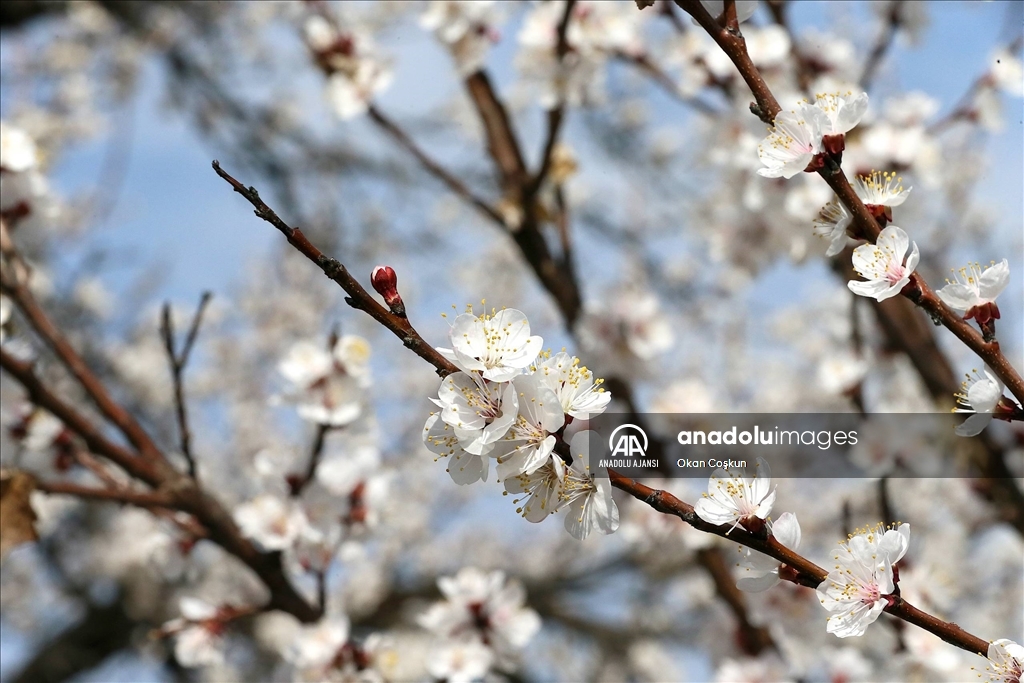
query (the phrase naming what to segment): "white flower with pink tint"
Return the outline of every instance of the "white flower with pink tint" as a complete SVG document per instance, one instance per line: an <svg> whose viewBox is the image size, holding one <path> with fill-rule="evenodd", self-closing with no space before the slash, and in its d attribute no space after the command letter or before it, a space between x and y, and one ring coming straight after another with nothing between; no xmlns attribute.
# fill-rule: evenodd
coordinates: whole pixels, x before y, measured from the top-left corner
<svg viewBox="0 0 1024 683"><path fill-rule="evenodd" d="M737 566L741 568L741 577L737 579L737 587L746 592L764 592L779 583L779 570L781 563L776 559L748 548L743 548L743 559ZM786 512L771 524L771 533L781 545L793 550L798 550L801 540L801 530L796 517L793 513Z"/></svg>
<svg viewBox="0 0 1024 683"><path fill-rule="evenodd" d="M768 463L762 458L757 459L757 470L751 478L742 470L729 471L720 468L715 471L709 481L708 490L696 504L694 510L698 517L711 524L736 526L753 523L753 519L764 520L769 516L776 497L775 490L771 488L771 478Z"/></svg>
<svg viewBox="0 0 1024 683"><path fill-rule="evenodd" d="M300 506L290 500L286 500L271 494L261 494L252 500L238 506L234 512L234 518L244 536L251 539L266 551L283 550L291 546L308 522L306 516Z"/></svg>
<svg viewBox="0 0 1024 683"><path fill-rule="evenodd" d="M990 643L987 654L990 665L983 674L979 674L979 678L984 675L984 683L1020 683L1024 672L1024 647L1009 639L999 639Z"/></svg>
<svg viewBox="0 0 1024 683"><path fill-rule="evenodd" d="M188 668L217 665L224 663L223 634L226 627L223 621L218 618L220 610L200 599L191 597L181 597L179 604L181 617L165 624L164 631L176 634L174 650L176 661L182 666Z"/></svg>
<svg viewBox="0 0 1024 683"><path fill-rule="evenodd" d="M947 279L947 284L936 292L940 299L953 310L964 311L964 319L976 319L979 324L985 324L991 320L1001 318L996 299L1006 287L1009 279L1008 260L1004 259L998 263L994 262L983 270L978 262L971 264L955 272L953 281Z"/></svg>
<svg viewBox="0 0 1024 683"><path fill-rule="evenodd" d="M899 294L907 284L919 261L919 250L915 242L909 257L904 260L910 245L909 237L900 227L892 225L882 230L874 244L864 244L855 249L852 257L854 270L867 281L848 281L848 288L857 295L875 298L879 302Z"/></svg>
<svg viewBox="0 0 1024 683"><path fill-rule="evenodd" d="M619 527L619 511L612 497L612 486L606 470L591 458L589 446L590 438L595 433L588 431L582 431L573 436L570 444L571 468L567 470L562 488L562 508L566 509L564 525L567 531L576 539L583 540L595 529L605 534L613 533Z"/></svg>
<svg viewBox="0 0 1024 683"><path fill-rule="evenodd" d="M808 169L815 157L822 152L822 135L823 125L828 122L822 109L804 103L797 110L780 112L776 117L769 134L758 146L758 155L765 168L758 169L758 175L774 178L781 177L788 179Z"/></svg>
<svg viewBox="0 0 1024 683"><path fill-rule="evenodd" d="M986 428L993 418L996 410L1003 398L1004 383L986 366L982 377L975 369L973 375L969 374L961 384L961 391L955 394L958 405L953 409L953 413L967 413L972 415L967 420L955 429L957 435L969 437L977 435Z"/></svg>
<svg viewBox="0 0 1024 683"><path fill-rule="evenodd" d="M887 605L893 604L896 581L893 567L905 554L909 546L910 524L902 524L898 528L885 530L880 524L859 531L831 552L836 566L816 589L822 606L830 613L826 631L841 638L863 635L870 624L874 622Z"/></svg>

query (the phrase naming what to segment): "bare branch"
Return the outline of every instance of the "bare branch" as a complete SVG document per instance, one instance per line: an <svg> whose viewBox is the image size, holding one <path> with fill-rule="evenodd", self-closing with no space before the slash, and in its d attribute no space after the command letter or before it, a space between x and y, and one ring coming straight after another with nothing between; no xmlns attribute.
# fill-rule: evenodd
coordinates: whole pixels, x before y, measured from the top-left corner
<svg viewBox="0 0 1024 683"><path fill-rule="evenodd" d="M41 339L47 344L76 379L103 415L121 431L142 456L155 461L163 460L160 449L141 425L132 415L113 399L104 385L92 371L66 338L44 312L29 289L26 277L28 270L14 246L4 222L0 221L0 242L3 246L3 256L18 267L4 269L0 277L0 288L18 307Z"/></svg>
<svg viewBox="0 0 1024 683"><path fill-rule="evenodd" d="M423 166L428 172L447 186L450 190L475 207L491 220L504 227L505 223L500 213L486 201L478 196L458 178L448 171L428 155L396 124L377 107L371 104L368 111L370 118L386 132L402 147L412 154Z"/></svg>
<svg viewBox="0 0 1024 683"><path fill-rule="evenodd" d="M189 476L195 479L197 475L195 460L191 450L191 435L188 422L187 406L184 394L184 371L196 339L205 309L212 295L209 291L203 293L180 353L176 351L175 335L170 305L165 303L162 314L161 331L168 357L173 381L177 420L179 429L181 451L187 462Z"/></svg>

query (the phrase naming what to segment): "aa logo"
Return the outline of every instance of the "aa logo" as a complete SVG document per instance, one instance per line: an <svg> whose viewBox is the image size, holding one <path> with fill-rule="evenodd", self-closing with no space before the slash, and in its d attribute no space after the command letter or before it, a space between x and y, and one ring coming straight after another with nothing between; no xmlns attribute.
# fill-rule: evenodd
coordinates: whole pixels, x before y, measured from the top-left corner
<svg viewBox="0 0 1024 683"><path fill-rule="evenodd" d="M631 424L623 424L616 428L609 437L609 448L611 452L611 457L621 456L628 457L644 457L648 446L648 438L645 432L638 426Z"/></svg>

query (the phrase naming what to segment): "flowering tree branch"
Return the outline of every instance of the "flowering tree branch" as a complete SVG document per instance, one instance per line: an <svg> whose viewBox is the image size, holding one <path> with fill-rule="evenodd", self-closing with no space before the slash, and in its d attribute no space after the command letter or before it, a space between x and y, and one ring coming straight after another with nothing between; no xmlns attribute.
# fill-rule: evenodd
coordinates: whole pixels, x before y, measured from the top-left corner
<svg viewBox="0 0 1024 683"><path fill-rule="evenodd" d="M193 479L197 476L195 460L191 448L191 435L188 423L187 405L185 400L183 374L196 339L205 309L212 295L210 292L204 292L201 299L180 352L176 350L175 334L170 304L165 304L162 311L161 332L168 357L173 382L176 412L180 438L180 447L183 455L186 459L189 474Z"/></svg>
<svg viewBox="0 0 1024 683"><path fill-rule="evenodd" d="M1002 353L997 341L986 341L981 333L974 328L940 299L917 272L910 274L910 285L903 290L903 294L928 313L934 321L944 326L987 363L1019 402L1024 403L1024 380ZM770 125L782 109L747 53L744 39L740 33L720 26L698 0L676 0L677 5L690 14L705 29L731 60L755 97L756 102L751 108L753 113ZM838 164L826 165L817 172L829 185L852 216L852 227L856 235L869 242L874 242L882 230L853 188Z"/></svg>
<svg viewBox="0 0 1024 683"><path fill-rule="evenodd" d="M827 579L828 573L821 567L781 543L764 528L760 533L753 533L741 527L713 524L705 521L698 516L693 506L662 490L655 489L623 475L612 469L607 469L611 484L662 513L676 516L696 529L730 540L776 559L785 566L785 571L780 571L780 576L798 585L815 588ZM908 603L897 594L885 612L918 626L967 651L986 656L989 643L965 631L958 626L928 614ZM275 225L286 225L260 200L254 188L245 188L214 163L215 170L256 206L256 215ZM328 259L296 229L288 228L289 242L303 253L316 253L318 258L310 258L317 263ZM425 354L413 348L415 352L434 366L442 378L459 370L438 354ZM406 320L410 333L422 339ZM300 238L294 238L297 231Z"/></svg>
<svg viewBox="0 0 1024 683"><path fill-rule="evenodd" d="M789 569L780 573L780 577L799 585L814 588L827 579L828 574L826 570L782 544L773 536L752 533L742 528L711 524L701 519L692 506L665 491L652 488L609 469L608 473L613 485L662 513L676 516L696 529L733 541L776 559ZM957 625L927 614L896 595L895 602L884 611L930 632L951 644L984 657L988 650L989 642L965 631Z"/></svg>

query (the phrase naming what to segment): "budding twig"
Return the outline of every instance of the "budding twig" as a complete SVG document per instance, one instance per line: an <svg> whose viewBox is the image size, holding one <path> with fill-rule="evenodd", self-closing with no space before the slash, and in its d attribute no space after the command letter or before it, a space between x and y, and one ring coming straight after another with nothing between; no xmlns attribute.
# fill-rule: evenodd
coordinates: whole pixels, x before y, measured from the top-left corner
<svg viewBox="0 0 1024 683"><path fill-rule="evenodd" d="M212 161L214 171L255 207L255 214L278 229L297 250L318 266L329 278L337 283L348 295L344 300L352 307L364 311L401 339L405 345L434 366L441 377L458 370L423 339L406 318L396 315L379 304L351 275L342 263L327 256L308 240L299 228L293 228L286 223L262 200L254 187L246 187L220 167L219 161Z"/></svg>

